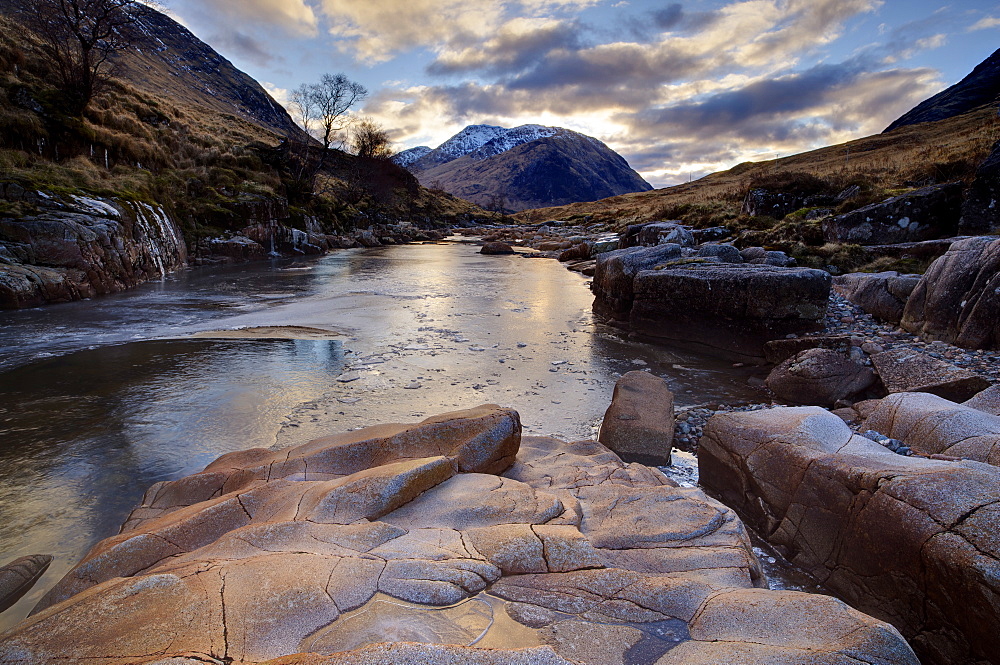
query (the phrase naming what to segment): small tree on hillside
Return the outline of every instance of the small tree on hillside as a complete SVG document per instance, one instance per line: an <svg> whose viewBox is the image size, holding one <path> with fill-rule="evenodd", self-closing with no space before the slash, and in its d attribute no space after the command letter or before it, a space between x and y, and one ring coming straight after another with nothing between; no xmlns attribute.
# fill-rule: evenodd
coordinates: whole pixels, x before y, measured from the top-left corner
<svg viewBox="0 0 1000 665"><path fill-rule="evenodd" d="M58 79L58 85L66 98L67 110L74 114L81 114L111 76L113 68L112 56L131 45L136 20L137 0L29 0L20 11L21 18L39 36L42 53L52 64Z"/></svg>
<svg viewBox="0 0 1000 665"><path fill-rule="evenodd" d="M376 159L389 159L393 154L391 142L385 129L372 118L367 117L358 121L353 128L353 136L351 144L354 153L360 157Z"/></svg>
<svg viewBox="0 0 1000 665"><path fill-rule="evenodd" d="M324 74L319 83L302 85L293 91L291 99L292 107L304 129L313 134L323 143L324 148L329 148L337 132L346 128L349 123L348 109L368 96L368 91L364 86L347 78L343 73L333 74Z"/></svg>

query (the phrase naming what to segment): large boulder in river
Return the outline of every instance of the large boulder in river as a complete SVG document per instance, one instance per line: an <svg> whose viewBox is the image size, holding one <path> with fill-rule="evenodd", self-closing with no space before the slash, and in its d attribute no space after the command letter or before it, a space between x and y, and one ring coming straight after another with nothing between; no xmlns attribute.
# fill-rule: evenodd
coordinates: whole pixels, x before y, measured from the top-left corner
<svg viewBox="0 0 1000 665"><path fill-rule="evenodd" d="M921 275L911 274L901 274L892 270L878 273L851 273L834 277L833 282L833 290L875 318L895 324L900 323L907 300L919 281Z"/></svg>
<svg viewBox="0 0 1000 665"><path fill-rule="evenodd" d="M914 451L926 455L944 455L963 458L1000 466L1000 416L989 414L966 405L956 403L932 394L917 392L893 394L881 400L865 421L864 427L903 442Z"/></svg>
<svg viewBox="0 0 1000 665"><path fill-rule="evenodd" d="M665 244L647 248L625 248L605 253L598 256L591 288L597 299L595 306L615 318L626 318L632 305L634 288L633 284L635 277L640 271L653 268L670 260L680 258L682 248L677 244Z"/></svg>
<svg viewBox="0 0 1000 665"><path fill-rule="evenodd" d="M599 433L598 440L625 460L656 465L670 465L674 430L674 397L663 379L648 372L640 371L626 372L616 383L611 404L605 414Z"/></svg>
<svg viewBox="0 0 1000 665"><path fill-rule="evenodd" d="M824 220L822 224L824 235L827 241L862 245L874 245L915 242L954 235L957 229L962 203L962 183L947 183L940 185L933 185L863 207L851 212Z"/></svg>
<svg viewBox="0 0 1000 665"><path fill-rule="evenodd" d="M901 320L901 327L926 339L944 341L969 349L1000 349L1000 237L985 236L969 238L954 243L945 255L934 261L910 295Z"/></svg>
<svg viewBox="0 0 1000 665"><path fill-rule="evenodd" d="M1000 632L1000 586L996 583L1000 562L1000 503L1000 468L972 461L956 462L898 455L852 431L840 418L818 407L788 407L769 410L717 414L708 422L698 450L700 483L739 513L744 520L795 564L850 605L896 625L927 665L1000 664L995 636Z"/></svg>
<svg viewBox="0 0 1000 665"><path fill-rule="evenodd" d="M771 663L885 663L917 665L913 653L894 629L828 597L767 589L746 531L733 512L697 489L681 489L657 470L624 462L595 440L570 443L539 437L521 439L516 411L488 406L429 419L419 425L387 425L322 439L283 451L257 450L226 455L201 474L153 488L119 535L99 543L48 599L53 603L0 638L0 662L14 664L259 663L277 658L283 663L375 663L568 665L649 662L686 664L761 659Z"/></svg>
<svg viewBox="0 0 1000 665"><path fill-rule="evenodd" d="M649 337L681 344L714 354L744 360L763 359L763 344L768 340L822 328L829 297L831 278L826 271L802 268L782 268L760 264L695 263L668 265L661 269L641 271L635 278L633 300L629 321L633 329Z"/></svg>
<svg viewBox="0 0 1000 665"><path fill-rule="evenodd" d="M988 234L1000 227L1000 141L998 141L985 161L978 168L973 183L969 189L962 207L959 233L973 235Z"/></svg>
<svg viewBox="0 0 1000 665"><path fill-rule="evenodd" d="M504 255L515 254L514 249L507 243L496 241L484 243L480 251L480 254L489 255Z"/></svg>
<svg viewBox="0 0 1000 665"><path fill-rule="evenodd" d="M833 406L839 401L858 394L870 387L875 381L875 375L871 368L850 358L847 354L827 348L814 348L805 350L786 360L773 369L766 380L767 387L785 403L824 406Z"/></svg>

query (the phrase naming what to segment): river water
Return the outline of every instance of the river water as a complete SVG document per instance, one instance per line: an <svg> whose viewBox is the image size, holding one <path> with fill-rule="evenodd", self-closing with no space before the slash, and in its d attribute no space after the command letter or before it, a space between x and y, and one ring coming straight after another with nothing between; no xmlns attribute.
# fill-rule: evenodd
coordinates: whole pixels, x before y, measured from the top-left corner
<svg viewBox="0 0 1000 665"><path fill-rule="evenodd" d="M51 554L55 559L45 576L23 600L0 616L0 632L24 617L39 598L100 539L113 535L150 484L199 471L219 455L239 449L294 445L325 434L385 422L414 422L437 413L493 402L518 409L526 432L572 439L590 438L609 403L616 378L628 370L647 369L666 378L680 405L717 401L752 401L759 397L747 388L748 371L723 362L634 341L593 322L587 279L552 260L519 256L481 256L472 244L444 243L341 251L321 258L189 271L127 292L92 300L0 314L0 564L28 554ZM257 326L305 326L329 332L304 339L192 339L197 333Z"/></svg>

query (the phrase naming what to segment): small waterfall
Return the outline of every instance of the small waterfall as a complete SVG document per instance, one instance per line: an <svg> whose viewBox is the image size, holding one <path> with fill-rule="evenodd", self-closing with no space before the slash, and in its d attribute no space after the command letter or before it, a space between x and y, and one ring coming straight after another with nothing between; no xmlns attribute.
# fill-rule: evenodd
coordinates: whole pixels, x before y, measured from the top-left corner
<svg viewBox="0 0 1000 665"><path fill-rule="evenodd" d="M168 271L173 268L182 242L174 225L161 207L138 202L134 207L136 215L136 224L142 232L143 239L139 240L159 272L161 278L165 277Z"/></svg>

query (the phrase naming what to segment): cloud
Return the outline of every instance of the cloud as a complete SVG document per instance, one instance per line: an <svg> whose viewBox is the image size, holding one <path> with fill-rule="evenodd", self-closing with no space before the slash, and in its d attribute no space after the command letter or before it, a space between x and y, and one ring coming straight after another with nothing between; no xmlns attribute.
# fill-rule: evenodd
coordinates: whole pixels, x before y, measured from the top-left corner
<svg viewBox="0 0 1000 665"><path fill-rule="evenodd" d="M1000 18L996 17L988 16L981 19L966 29L969 32L1000 27Z"/></svg>
<svg viewBox="0 0 1000 665"><path fill-rule="evenodd" d="M502 25L494 35L475 45L461 49L444 49L427 68L428 73L434 75L447 75L477 71L497 75L520 71L544 58L554 50L576 50L580 48L580 27L577 22L546 19L516 18Z"/></svg>
<svg viewBox="0 0 1000 665"><path fill-rule="evenodd" d="M229 20L231 25L240 25L248 22L282 30L289 34L305 36L313 36L317 34L318 20L313 10L305 0L204 0L196 7L199 11Z"/></svg>
<svg viewBox="0 0 1000 665"><path fill-rule="evenodd" d="M242 32L234 30L235 31L210 36L208 40L216 49L249 61L259 66L265 67L281 59L274 55L264 42Z"/></svg>

